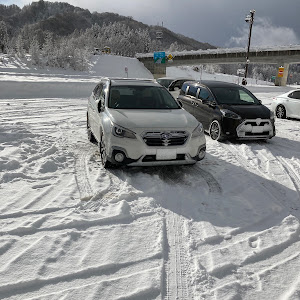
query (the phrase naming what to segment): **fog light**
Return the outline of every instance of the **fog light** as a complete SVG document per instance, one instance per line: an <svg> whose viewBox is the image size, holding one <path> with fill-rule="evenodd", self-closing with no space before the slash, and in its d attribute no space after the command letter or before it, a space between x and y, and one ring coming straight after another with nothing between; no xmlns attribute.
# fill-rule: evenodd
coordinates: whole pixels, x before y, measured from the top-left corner
<svg viewBox="0 0 300 300"><path fill-rule="evenodd" d="M200 160L204 158L205 156L205 151L204 150L200 150L200 151L198 155L198 156Z"/></svg>
<svg viewBox="0 0 300 300"><path fill-rule="evenodd" d="M118 152L115 156L116 157L114 157L116 161L120 163L121 162L123 161L125 157L123 153Z"/></svg>

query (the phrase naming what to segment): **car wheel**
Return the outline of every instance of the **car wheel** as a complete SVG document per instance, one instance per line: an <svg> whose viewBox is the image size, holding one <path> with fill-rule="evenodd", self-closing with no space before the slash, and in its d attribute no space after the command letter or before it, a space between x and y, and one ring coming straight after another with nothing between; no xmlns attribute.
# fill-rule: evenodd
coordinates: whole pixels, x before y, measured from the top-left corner
<svg viewBox="0 0 300 300"><path fill-rule="evenodd" d="M209 130L209 134L211 138L211 139L219 141L221 141L225 139L222 136L222 132L220 123L216 120L214 120L210 125Z"/></svg>
<svg viewBox="0 0 300 300"><path fill-rule="evenodd" d="M112 167L112 165L107 159L107 154L105 145L104 141L103 134L101 134L99 145L99 149L100 155L102 166L106 169Z"/></svg>
<svg viewBox="0 0 300 300"><path fill-rule="evenodd" d="M95 143L96 141L95 137L91 130L88 119L88 116L87 118L87 131L88 139L90 142Z"/></svg>
<svg viewBox="0 0 300 300"><path fill-rule="evenodd" d="M276 117L279 118L285 119L286 117L286 111L284 106L282 105L278 105L276 109Z"/></svg>

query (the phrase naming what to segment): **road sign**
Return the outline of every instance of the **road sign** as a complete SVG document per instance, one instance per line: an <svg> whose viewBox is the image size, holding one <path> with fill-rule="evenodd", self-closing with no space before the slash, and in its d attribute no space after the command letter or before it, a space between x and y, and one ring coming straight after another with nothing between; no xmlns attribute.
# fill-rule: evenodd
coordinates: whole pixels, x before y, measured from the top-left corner
<svg viewBox="0 0 300 300"><path fill-rule="evenodd" d="M167 56L168 60L173 60L173 56L174 55L170 54Z"/></svg>
<svg viewBox="0 0 300 300"><path fill-rule="evenodd" d="M284 67L279 67L278 70L278 77L283 77L284 71Z"/></svg>
<svg viewBox="0 0 300 300"><path fill-rule="evenodd" d="M165 52L154 52L154 62L157 63L165 63L166 61L166 57Z"/></svg>

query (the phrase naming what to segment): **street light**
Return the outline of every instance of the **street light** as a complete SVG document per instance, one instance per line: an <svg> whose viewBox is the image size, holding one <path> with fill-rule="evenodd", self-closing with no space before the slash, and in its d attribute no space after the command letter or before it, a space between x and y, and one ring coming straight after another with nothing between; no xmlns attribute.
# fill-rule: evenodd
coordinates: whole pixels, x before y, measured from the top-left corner
<svg viewBox="0 0 300 300"><path fill-rule="evenodd" d="M242 83L243 85L247 85L247 79L246 81L248 71L248 67L250 62L249 58L249 54L251 38L252 27L254 20L254 18L255 10L250 10L250 15L247 15L245 19L246 22L249 23L249 29L248 44L246 58L246 62L244 78L243 77Z"/></svg>

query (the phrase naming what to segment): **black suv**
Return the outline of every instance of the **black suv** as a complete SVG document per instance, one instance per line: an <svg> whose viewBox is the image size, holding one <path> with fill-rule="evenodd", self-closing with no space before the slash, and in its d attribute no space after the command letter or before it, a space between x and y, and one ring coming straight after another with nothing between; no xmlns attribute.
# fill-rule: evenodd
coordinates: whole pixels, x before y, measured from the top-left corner
<svg viewBox="0 0 300 300"><path fill-rule="evenodd" d="M274 114L257 99L250 91L243 87L236 84L217 81L206 81L196 82L190 81L183 84L178 98L182 103L184 108L193 115L203 124L204 128L210 135L213 140L223 140L227 138L244 139L270 139L275 135Z"/></svg>

